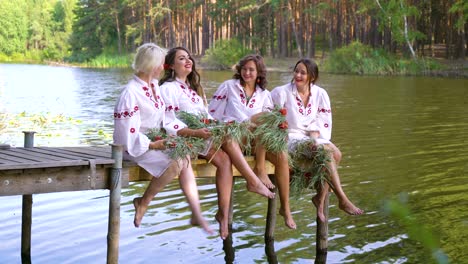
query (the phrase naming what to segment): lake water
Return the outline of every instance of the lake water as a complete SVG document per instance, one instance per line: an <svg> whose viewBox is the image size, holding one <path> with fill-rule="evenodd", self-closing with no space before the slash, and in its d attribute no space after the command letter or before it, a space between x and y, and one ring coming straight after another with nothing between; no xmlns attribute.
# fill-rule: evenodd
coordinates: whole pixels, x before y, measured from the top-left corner
<svg viewBox="0 0 468 264"><path fill-rule="evenodd" d="M433 263L432 252L425 244L431 236L451 263L468 263L468 115L468 81L464 79L450 79L423 77L397 77L329 75L323 74L318 84L326 89L331 97L334 114L333 140L343 153L343 159L339 169L344 189L353 202L366 211L363 216L351 217L336 208L336 197L331 196L328 263ZM131 76L130 70L114 69L86 69L32 65L0 64L0 111L17 120L10 122L0 135L0 142L22 147L23 137L21 131L33 129L39 132L35 138L35 146L105 145L111 142L113 106L120 90ZM138 229L133 227L133 213L132 199L143 192L146 182L134 183L122 190L120 248L119 263L225 263L222 239L217 236L207 236L198 228L189 226L190 211L175 181L156 197ZM32 263L105 263L106 257L108 190L81 192L69 192L33 195ZM267 200L246 191L242 179L235 184L233 249L236 263L267 263L263 238ZM274 246L279 263L313 263L315 256L315 242L316 236L315 209L310 202L313 192L290 202L298 229L289 231L283 224L282 218L278 218ZM21 196L0 197L0 263L20 263L21 209ZM214 229L218 228L214 218L217 208L214 180L198 179L202 210ZM204 71L202 75L203 84L210 96L221 82L231 77L233 73ZM409 210L410 221L387 214L384 205L392 199L403 200L402 205ZM287 82L291 79L291 73L269 73L270 88ZM46 121L60 115L72 118L67 124ZM31 116L47 117L43 125L29 122ZM17 115L24 111L26 117L18 119Z"/></svg>

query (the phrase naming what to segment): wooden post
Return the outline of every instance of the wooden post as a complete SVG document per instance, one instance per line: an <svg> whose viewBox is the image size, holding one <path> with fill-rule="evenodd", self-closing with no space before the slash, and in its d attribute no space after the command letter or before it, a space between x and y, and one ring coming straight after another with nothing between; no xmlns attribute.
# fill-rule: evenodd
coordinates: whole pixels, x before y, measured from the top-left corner
<svg viewBox="0 0 468 264"><path fill-rule="evenodd" d="M274 235L275 227L276 223L277 201L279 195L277 192L278 189L276 183L274 175L269 175L270 180L275 186L273 192L277 193L276 194L274 199L268 199L268 207L266 221L265 235L264 239L265 243L265 252L267 256L268 263L274 264L278 263L277 256L275 252L274 243Z"/></svg>
<svg viewBox="0 0 468 264"><path fill-rule="evenodd" d="M121 190L121 177L122 167L123 145L116 145L112 144L112 159L114 159L114 163L111 172L109 186L110 191L109 204L108 236L107 237L107 263L117 264L118 262L119 245L120 227L120 212Z"/></svg>
<svg viewBox="0 0 468 264"><path fill-rule="evenodd" d="M32 215L32 202L33 204L32 194L22 195L22 222L21 245L21 255L22 263L31 263L31 237ZM34 148L34 133L36 132L30 131L23 131L24 135L24 148Z"/></svg>
<svg viewBox="0 0 468 264"><path fill-rule="evenodd" d="M275 186L274 190L272 191L276 193L275 198L271 199L268 199L268 208L266 221L265 238L265 242L272 241L274 240L274 233L276 221L276 211L277 205L276 207L277 202L277 198L279 195L277 192L276 182L275 181L274 176L269 175L270 179Z"/></svg>
<svg viewBox="0 0 468 264"><path fill-rule="evenodd" d="M230 263L234 263L235 257L235 252L233 247L232 232L233 212L234 191L235 179L237 177L233 177L233 182L232 186L230 203L229 208L228 225L229 233L228 237L224 240L223 241L223 249L225 253L225 263L229 264Z"/></svg>
<svg viewBox="0 0 468 264"><path fill-rule="evenodd" d="M327 259L328 241L328 229L329 207L329 196L330 194L328 193L325 198L324 205L324 211L325 221L323 222L317 217L317 223L316 246L316 255L315 264L325 264Z"/></svg>

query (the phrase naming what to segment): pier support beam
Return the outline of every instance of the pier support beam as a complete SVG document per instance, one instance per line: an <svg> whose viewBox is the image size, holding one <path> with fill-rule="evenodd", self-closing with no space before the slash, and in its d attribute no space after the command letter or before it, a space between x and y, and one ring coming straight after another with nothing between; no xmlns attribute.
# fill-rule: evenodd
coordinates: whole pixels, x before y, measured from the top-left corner
<svg viewBox="0 0 468 264"><path fill-rule="evenodd" d="M121 190L121 181L122 165L123 147L120 145L116 145L112 144L112 159L114 159L114 163L111 171L109 187L110 191L109 204L108 235L107 236L107 263L118 264L119 248L120 226L120 212Z"/></svg>
<svg viewBox="0 0 468 264"><path fill-rule="evenodd" d="M328 243L328 229L329 207L329 198L330 194L328 193L325 198L324 205L324 211L325 221L321 222L318 216L316 221L317 223L316 246L316 255L315 264L325 264L327 259Z"/></svg>
<svg viewBox="0 0 468 264"><path fill-rule="evenodd" d="M22 263L31 263L31 238L32 216L32 207L33 201L32 194L22 195L22 220L21 243L21 255ZM23 131L24 135L24 148L34 148L34 133L36 132L30 131Z"/></svg>

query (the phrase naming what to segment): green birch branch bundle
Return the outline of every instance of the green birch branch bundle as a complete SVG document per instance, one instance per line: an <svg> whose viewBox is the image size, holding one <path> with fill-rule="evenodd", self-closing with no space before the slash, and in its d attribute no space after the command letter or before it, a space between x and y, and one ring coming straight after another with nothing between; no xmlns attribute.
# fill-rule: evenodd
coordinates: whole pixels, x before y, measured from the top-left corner
<svg viewBox="0 0 468 264"><path fill-rule="evenodd" d="M253 138L253 136L249 129L250 125L249 123L243 123L231 122L223 123L216 120L211 119L210 120L206 114L195 114L181 111L177 113L177 117L186 124L189 128L194 129L207 128L211 131L212 135L212 146L217 149L221 147L224 142L224 140L228 139L233 140L243 147L243 150L250 152L251 147L250 144L242 144L243 140L246 139L249 143Z"/></svg>
<svg viewBox="0 0 468 264"><path fill-rule="evenodd" d="M171 159L176 160L185 159L188 155L192 158L197 158L199 151L203 150L205 144L203 139L194 137L188 137L170 136L162 129L153 128L148 131L145 135L152 141L165 140L166 150L162 150L168 154Z"/></svg>
<svg viewBox="0 0 468 264"><path fill-rule="evenodd" d="M256 128L254 134L255 136L268 152L276 153L280 152L287 151L288 125L286 119L287 109L276 106L271 112L267 112L261 115L258 119L259 124Z"/></svg>
<svg viewBox="0 0 468 264"><path fill-rule="evenodd" d="M315 139L311 139L307 140L299 140L292 143L293 145L290 149L289 153L290 173L290 192L294 195L302 194L305 189L319 188L321 186L326 182L327 182L333 190L334 188L328 177L328 171L329 169L327 164L331 161L331 153L329 150L325 149L323 145L317 145Z"/></svg>

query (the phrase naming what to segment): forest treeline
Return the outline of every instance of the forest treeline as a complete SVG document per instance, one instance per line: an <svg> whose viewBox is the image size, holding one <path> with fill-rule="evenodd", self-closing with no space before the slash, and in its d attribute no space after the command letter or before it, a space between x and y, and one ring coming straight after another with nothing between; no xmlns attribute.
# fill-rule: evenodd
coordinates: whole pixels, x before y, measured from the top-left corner
<svg viewBox="0 0 468 264"><path fill-rule="evenodd" d="M146 42L153 42L165 47L184 46L197 55L203 55L224 41L234 40L244 48L270 57L317 56L357 42L395 54L403 54L409 58L421 56L429 57L439 55L449 59L463 58L467 55L468 0L327 0L323 1L311 0L112 0L0 0L0 61L10 60L57 61L86 62L103 54L124 55L134 51L137 46Z"/></svg>

